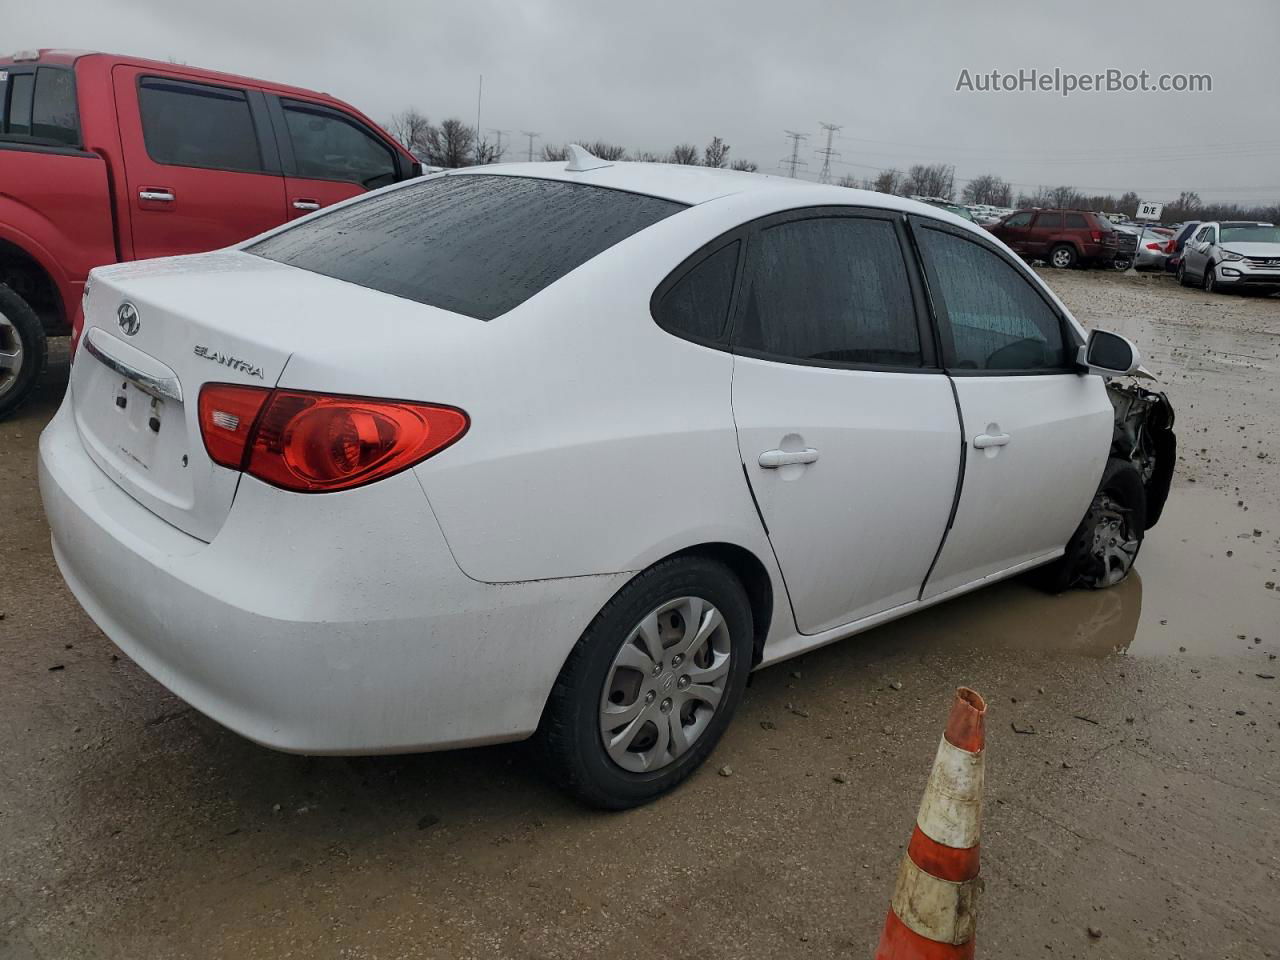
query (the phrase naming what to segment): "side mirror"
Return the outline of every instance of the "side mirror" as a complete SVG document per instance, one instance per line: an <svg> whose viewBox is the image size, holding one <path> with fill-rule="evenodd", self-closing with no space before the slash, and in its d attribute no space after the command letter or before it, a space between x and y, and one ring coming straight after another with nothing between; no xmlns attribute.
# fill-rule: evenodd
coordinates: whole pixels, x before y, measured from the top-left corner
<svg viewBox="0 0 1280 960"><path fill-rule="evenodd" d="M1126 338L1111 332L1100 330L1093 330L1089 333L1087 344L1080 348L1079 364L1093 372L1117 376L1135 374L1141 365L1141 356L1136 346Z"/></svg>

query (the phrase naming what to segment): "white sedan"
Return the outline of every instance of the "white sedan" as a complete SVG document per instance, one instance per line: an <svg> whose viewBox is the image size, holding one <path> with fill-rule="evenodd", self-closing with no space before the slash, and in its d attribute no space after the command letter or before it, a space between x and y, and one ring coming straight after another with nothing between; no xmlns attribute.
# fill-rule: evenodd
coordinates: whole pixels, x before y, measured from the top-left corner
<svg viewBox="0 0 1280 960"><path fill-rule="evenodd" d="M1124 577L1165 498L1173 462L1172 414L1162 396L1109 378L1136 372L1139 356L1126 339L1083 329L1021 260L979 227L937 208L880 194L721 170L601 161L574 147L569 163L472 168L403 183L333 207L225 251L95 269L65 402L40 439L40 482L56 559L70 589L111 640L172 691L212 718L265 746L308 754L409 752L538 737L554 777L597 806L630 807L673 787L707 758L741 700L750 671L1044 564L1053 585L1106 586Z"/></svg>

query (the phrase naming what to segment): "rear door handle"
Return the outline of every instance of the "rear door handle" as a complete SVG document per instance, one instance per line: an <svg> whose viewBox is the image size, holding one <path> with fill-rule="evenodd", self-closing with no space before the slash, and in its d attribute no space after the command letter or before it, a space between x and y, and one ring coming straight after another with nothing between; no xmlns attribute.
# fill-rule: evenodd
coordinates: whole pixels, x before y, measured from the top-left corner
<svg viewBox="0 0 1280 960"><path fill-rule="evenodd" d="M295 209L308 211L312 211L320 209L320 203L314 200L301 198L293 200L292 205Z"/></svg>
<svg viewBox="0 0 1280 960"><path fill-rule="evenodd" d="M761 453L758 459L759 466L766 469L773 469L792 464L809 464L815 462L819 459L819 453L815 448L809 447L799 451L784 451L780 449L774 449Z"/></svg>
<svg viewBox="0 0 1280 960"><path fill-rule="evenodd" d="M976 449L983 449L1007 445L1011 439L1010 435L1006 433L994 434L984 434L977 435L973 440L973 444Z"/></svg>
<svg viewBox="0 0 1280 960"><path fill-rule="evenodd" d="M173 192L164 188L142 188L138 194L138 199L145 201L170 202L174 201L175 197Z"/></svg>

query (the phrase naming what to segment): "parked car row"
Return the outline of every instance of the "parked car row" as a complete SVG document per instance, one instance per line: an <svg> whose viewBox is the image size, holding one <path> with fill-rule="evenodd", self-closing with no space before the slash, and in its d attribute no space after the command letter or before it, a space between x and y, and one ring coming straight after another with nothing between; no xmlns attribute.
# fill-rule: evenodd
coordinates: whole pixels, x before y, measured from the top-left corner
<svg viewBox="0 0 1280 960"><path fill-rule="evenodd" d="M82 294L89 269L108 263L206 251L226 246L361 192L419 175L420 165L396 140L353 107L327 94L169 63L79 51L39 50L0 57L0 372L0 417L14 410L34 389L45 364L46 336L71 333L78 326Z"/></svg>

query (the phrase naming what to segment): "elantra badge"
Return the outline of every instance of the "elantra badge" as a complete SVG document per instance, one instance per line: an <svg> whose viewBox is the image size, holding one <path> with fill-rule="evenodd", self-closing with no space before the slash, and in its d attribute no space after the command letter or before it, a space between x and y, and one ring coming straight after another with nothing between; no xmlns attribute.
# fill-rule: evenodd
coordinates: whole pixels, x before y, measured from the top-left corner
<svg viewBox="0 0 1280 960"><path fill-rule="evenodd" d="M136 335L140 328L140 321L137 309L134 305L126 301L121 303L117 311L117 318L118 326L125 335L130 336Z"/></svg>

